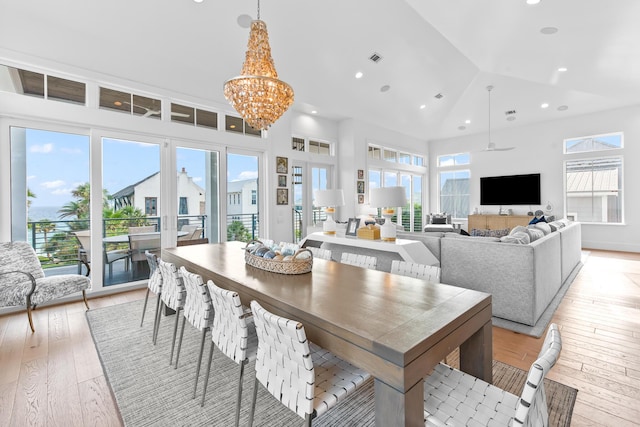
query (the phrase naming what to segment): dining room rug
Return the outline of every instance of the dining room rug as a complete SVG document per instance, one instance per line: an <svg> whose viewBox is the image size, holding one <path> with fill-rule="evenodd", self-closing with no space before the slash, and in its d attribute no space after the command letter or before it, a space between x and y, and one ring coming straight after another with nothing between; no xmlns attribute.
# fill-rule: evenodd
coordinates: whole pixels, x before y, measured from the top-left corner
<svg viewBox="0 0 640 427"><path fill-rule="evenodd" d="M210 344L208 334L196 400L192 398L201 333L186 324L178 369L168 366L174 320L174 316L162 317L157 345L153 345L151 339L155 301L150 299L144 325L139 327L143 304L142 300L86 311L93 339L105 374L125 426L198 426L202 425L233 426L239 367L216 349L204 407L200 406L206 361ZM374 382L370 380L351 397L315 421L313 426L374 426ZM551 426L569 426L578 390L545 378L545 386ZM299 426L303 420L281 404L260 385L255 414L254 426ZM494 360L493 365L494 384L517 395L522 389L527 372ZM254 381L253 364L249 363L245 371L240 421L241 426L247 424Z"/></svg>

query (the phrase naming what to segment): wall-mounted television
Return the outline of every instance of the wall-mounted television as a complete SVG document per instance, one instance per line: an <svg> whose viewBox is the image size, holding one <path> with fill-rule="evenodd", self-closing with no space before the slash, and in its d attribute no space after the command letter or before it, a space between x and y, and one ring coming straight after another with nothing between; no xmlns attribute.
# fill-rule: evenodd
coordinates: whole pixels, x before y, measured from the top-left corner
<svg viewBox="0 0 640 427"><path fill-rule="evenodd" d="M541 205L540 178L540 174L527 174L525 175L518 175L483 177L480 178L480 205Z"/></svg>

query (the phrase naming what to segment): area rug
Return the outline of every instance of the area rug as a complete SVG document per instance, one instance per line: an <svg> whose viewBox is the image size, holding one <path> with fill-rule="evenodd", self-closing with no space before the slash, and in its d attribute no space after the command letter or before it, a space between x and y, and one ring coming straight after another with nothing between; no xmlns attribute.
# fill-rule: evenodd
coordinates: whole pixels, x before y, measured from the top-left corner
<svg viewBox="0 0 640 427"><path fill-rule="evenodd" d="M196 399L192 399L196 363L199 351L200 333L187 324L178 369L168 366L174 317L163 317L156 347L151 342L153 310L148 308L143 327L139 327L143 300L87 311L87 317L93 338L105 373L125 426L196 426L203 425L226 426L233 425L239 367L216 350L204 408L200 406L204 373L204 362ZM314 426L374 426L374 381L370 381L350 398L314 422ZM547 399L550 410L550 426L569 426L577 390L545 378ZM300 426L302 419L285 408L260 386L257 400L255 426ZM493 361L494 385L519 395L526 378L526 372L497 361ZM240 425L247 424L254 381L253 364L248 364L245 373ZM210 343L207 338L204 360L206 360Z"/></svg>

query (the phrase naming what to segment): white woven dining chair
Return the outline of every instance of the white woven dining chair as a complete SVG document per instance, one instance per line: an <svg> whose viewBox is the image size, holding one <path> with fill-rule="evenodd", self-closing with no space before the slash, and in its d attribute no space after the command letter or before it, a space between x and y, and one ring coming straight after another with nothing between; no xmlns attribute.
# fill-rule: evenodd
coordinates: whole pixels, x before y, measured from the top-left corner
<svg viewBox="0 0 640 427"><path fill-rule="evenodd" d="M390 273L397 274L422 279L430 283L439 283L440 279L441 271L440 267L410 262L407 261L393 260L391 266Z"/></svg>
<svg viewBox="0 0 640 427"><path fill-rule="evenodd" d="M317 247L313 247L309 246L305 248L308 249L312 252L314 258L324 259L327 260L331 260L332 253L331 250Z"/></svg>
<svg viewBox="0 0 640 427"><path fill-rule="evenodd" d="M235 418L235 426L239 426L239 421L244 369L246 364L256 358L258 341L253 322L249 320L251 315L242 305L239 295L235 292L223 289L215 285L210 279L206 284L211 297L214 313L213 324L211 328L211 344L207 369L205 376L201 407L204 404L215 346L226 356L239 365L239 377Z"/></svg>
<svg viewBox="0 0 640 427"><path fill-rule="evenodd" d="M186 296L186 292L182 277L173 263L165 262L159 258L158 264L163 280L163 289L161 295L162 305L176 311L176 315L172 341L170 361L171 366L173 363L173 357L177 332L179 316L184 306ZM156 336L154 336L154 343L157 339L161 315L158 313L158 325L156 329Z"/></svg>
<svg viewBox="0 0 640 427"><path fill-rule="evenodd" d="M156 336L156 330L157 326L162 287L162 276L158 267L158 259L156 255L149 252L150 251L145 251L145 255L149 266L150 275L147 284L147 290L145 296L140 326L142 328L144 320L149 296L150 291L156 295L156 307L153 326L152 339Z"/></svg>
<svg viewBox="0 0 640 427"><path fill-rule="evenodd" d="M188 272L183 265L179 270L186 290L186 297L183 310L183 320L176 355L175 370L178 366L185 325L187 321L195 328L201 332L201 340L199 353L196 370L193 398L195 398L196 394L202 359L206 335L213 321L213 310L210 297L209 292L200 275Z"/></svg>
<svg viewBox="0 0 640 427"><path fill-rule="evenodd" d="M258 385L262 384L274 397L305 420L305 425L310 426L314 418L319 417L350 395L370 377L368 373L339 358L328 351L308 341L304 327L301 323L268 312L257 301L252 301L251 305L258 338L258 349L255 367L256 375L249 421L249 427L253 424Z"/></svg>
<svg viewBox="0 0 640 427"><path fill-rule="evenodd" d="M343 252L341 256L341 263L347 264L360 267L372 269L376 269L377 263L377 258L372 256L353 254L354 253Z"/></svg>
<svg viewBox="0 0 640 427"><path fill-rule="evenodd" d="M530 427L549 426L548 411L543 380L548 371L553 367L559 356L562 346L560 333L556 324L551 323L537 360L532 364L520 397L514 395L479 379L443 364L437 365L433 372L425 381L424 406L426 426L460 425L465 426L525 426Z"/></svg>

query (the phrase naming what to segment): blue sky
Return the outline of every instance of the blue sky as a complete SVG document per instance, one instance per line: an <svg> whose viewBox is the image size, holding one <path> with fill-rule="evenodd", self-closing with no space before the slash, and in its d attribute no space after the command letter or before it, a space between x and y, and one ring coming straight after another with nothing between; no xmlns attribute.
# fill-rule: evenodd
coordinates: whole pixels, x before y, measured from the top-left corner
<svg viewBox="0 0 640 427"><path fill-rule="evenodd" d="M71 191L79 185L89 181L89 136L27 129L26 133L27 147L27 185L36 196L31 206L61 206L72 200ZM114 193L153 174L159 170L159 145L109 139L104 141L103 150L103 183L109 193ZM195 183L201 183L205 176L205 151L182 148L177 150L177 171L184 167ZM229 160L228 181L257 178L257 165L255 157L234 155Z"/></svg>

